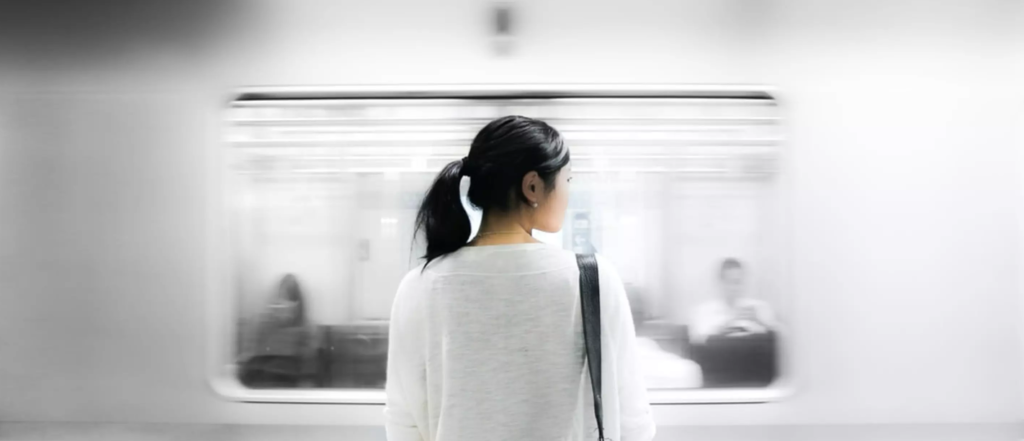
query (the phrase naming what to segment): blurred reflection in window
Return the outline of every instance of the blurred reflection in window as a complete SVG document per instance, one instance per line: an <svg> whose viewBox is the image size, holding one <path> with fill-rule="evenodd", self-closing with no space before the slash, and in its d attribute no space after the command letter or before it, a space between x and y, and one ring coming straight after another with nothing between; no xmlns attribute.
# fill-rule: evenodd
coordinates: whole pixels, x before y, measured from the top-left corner
<svg viewBox="0 0 1024 441"><path fill-rule="evenodd" d="M313 386L316 367L316 347L313 330L306 316L306 303L299 285L294 275L289 274L283 277L275 294L267 304L266 309L258 320L254 344L250 352L242 356L240 378L243 384L255 388L289 388Z"/></svg>

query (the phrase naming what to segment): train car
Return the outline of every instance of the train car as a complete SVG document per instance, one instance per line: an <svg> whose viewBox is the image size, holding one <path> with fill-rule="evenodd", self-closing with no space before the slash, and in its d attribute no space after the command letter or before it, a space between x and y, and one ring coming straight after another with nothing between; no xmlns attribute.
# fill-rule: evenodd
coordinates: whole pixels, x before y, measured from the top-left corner
<svg viewBox="0 0 1024 441"><path fill-rule="evenodd" d="M550 121L570 143L576 180L563 231L537 237L555 247L606 255L620 271L627 290L660 440L1009 440L1024 437L1024 270L1024 86L1024 2L1003 0L867 1L860 2L647 0L384 1L60 2L11 0L0 3L0 440L299 439L382 440L388 317L398 282L424 252L412 230L417 204L438 169L464 155L475 132L493 117L516 113ZM722 295L742 295L756 319L709 332ZM476 229L481 214L465 204Z"/></svg>

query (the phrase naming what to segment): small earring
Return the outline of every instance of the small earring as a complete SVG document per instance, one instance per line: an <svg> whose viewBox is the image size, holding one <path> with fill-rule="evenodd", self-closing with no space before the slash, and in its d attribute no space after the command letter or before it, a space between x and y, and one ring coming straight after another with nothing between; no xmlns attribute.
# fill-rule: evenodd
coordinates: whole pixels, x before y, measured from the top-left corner
<svg viewBox="0 0 1024 441"><path fill-rule="evenodd" d="M536 202L532 204L533 208L537 208L538 206L538 202L537 204Z"/></svg>

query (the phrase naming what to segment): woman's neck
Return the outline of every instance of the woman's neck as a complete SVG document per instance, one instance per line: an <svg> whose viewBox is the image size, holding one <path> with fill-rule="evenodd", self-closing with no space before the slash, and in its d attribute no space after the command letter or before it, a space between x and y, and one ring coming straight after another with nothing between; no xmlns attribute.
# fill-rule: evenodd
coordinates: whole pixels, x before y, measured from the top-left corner
<svg viewBox="0 0 1024 441"><path fill-rule="evenodd" d="M532 243L541 243L532 237L532 229L528 227L526 223L521 221L518 216L510 215L501 215L485 213L479 230L476 237L469 244L469 246L500 245L507 244Z"/></svg>

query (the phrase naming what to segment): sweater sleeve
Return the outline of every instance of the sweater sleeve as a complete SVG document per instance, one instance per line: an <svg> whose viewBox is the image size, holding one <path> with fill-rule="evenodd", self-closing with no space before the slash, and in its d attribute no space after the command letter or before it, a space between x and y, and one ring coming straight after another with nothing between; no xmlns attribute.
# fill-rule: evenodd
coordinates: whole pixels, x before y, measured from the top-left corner
<svg viewBox="0 0 1024 441"><path fill-rule="evenodd" d="M647 389L638 361L636 334L630 307L623 283L616 269L608 260L598 255L600 285L603 309L607 304L607 312L602 311L602 319L609 320L609 330L613 338L611 347L614 353L607 356L616 358L619 402L621 441L651 441L655 436L656 428L651 412Z"/></svg>
<svg viewBox="0 0 1024 441"><path fill-rule="evenodd" d="M427 439L425 422L426 404L425 364L423 354L424 347L418 340L421 315L417 313L414 303L417 292L418 275L411 272L401 282L393 304L389 326L389 339L386 382L385 389L387 397L386 406L384 410L386 435L389 441L421 441Z"/></svg>

